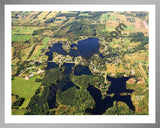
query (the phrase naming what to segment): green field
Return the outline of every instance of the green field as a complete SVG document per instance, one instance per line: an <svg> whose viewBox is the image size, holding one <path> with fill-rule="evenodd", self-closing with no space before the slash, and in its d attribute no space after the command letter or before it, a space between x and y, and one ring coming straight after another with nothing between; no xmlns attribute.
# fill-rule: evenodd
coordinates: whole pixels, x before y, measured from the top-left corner
<svg viewBox="0 0 160 128"><path fill-rule="evenodd" d="M134 30L135 29L134 25L126 25L128 26L124 29L127 30Z"/></svg>
<svg viewBox="0 0 160 128"><path fill-rule="evenodd" d="M39 27L35 28L37 27L15 27L17 28L12 28L12 34L18 35L19 34L32 34L34 30L36 30L41 29Z"/></svg>
<svg viewBox="0 0 160 128"><path fill-rule="evenodd" d="M31 78L30 80L26 80L23 78L15 77L13 81L12 79L12 93L15 95L17 95L22 98L25 98L25 100L21 106L20 108L26 108L28 104L29 103L31 98L35 93L35 92L39 87L41 83L39 82L35 82L35 78Z"/></svg>
<svg viewBox="0 0 160 128"><path fill-rule="evenodd" d="M12 34L12 41L24 41L28 40L32 38L32 35L16 35Z"/></svg>

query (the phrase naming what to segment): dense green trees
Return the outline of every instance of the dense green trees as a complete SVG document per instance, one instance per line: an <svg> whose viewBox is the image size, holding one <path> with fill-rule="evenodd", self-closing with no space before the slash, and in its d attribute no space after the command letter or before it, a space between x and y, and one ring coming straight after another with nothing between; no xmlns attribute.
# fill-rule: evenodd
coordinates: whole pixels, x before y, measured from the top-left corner
<svg viewBox="0 0 160 128"><path fill-rule="evenodd" d="M131 36L131 42L136 42L140 41L142 43L138 45L135 49L136 51L139 50L145 49L145 47L144 46L149 43L149 37L146 36L145 37L143 33L139 32L135 33L132 33Z"/></svg>
<svg viewBox="0 0 160 128"><path fill-rule="evenodd" d="M39 35L43 33L46 29L37 29L39 30L34 30L32 34L34 36L35 35Z"/></svg>
<svg viewBox="0 0 160 128"><path fill-rule="evenodd" d="M95 36L96 34L96 32L95 25L89 24L85 22L81 21L74 21L70 23L69 23L61 28L61 31L58 31L54 33L53 37L60 38L65 37L69 39L70 41L74 41L80 38L78 37L81 36Z"/></svg>
<svg viewBox="0 0 160 128"><path fill-rule="evenodd" d="M82 88L86 89L89 85L87 84L96 85L94 86L99 86L101 83L103 86L104 82L104 77L100 76L88 75L83 75L79 76L73 76L71 80L73 81L73 83L80 87L82 90Z"/></svg>

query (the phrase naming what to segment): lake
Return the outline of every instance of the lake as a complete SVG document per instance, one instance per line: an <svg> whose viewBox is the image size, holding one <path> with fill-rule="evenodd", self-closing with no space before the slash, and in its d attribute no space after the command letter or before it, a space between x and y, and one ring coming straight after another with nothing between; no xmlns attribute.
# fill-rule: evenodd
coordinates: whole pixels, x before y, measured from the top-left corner
<svg viewBox="0 0 160 128"><path fill-rule="evenodd" d="M73 57L81 56L86 59L88 59L95 53L99 53L99 39L97 38L88 38L80 41L78 41L78 45L76 44L72 44L71 47L70 52L68 53L64 50L62 46L64 45L62 44L53 44L53 46L48 49L51 51L47 52L47 54L49 57L48 61L49 60L50 62L53 58L52 55L53 57L53 52L57 52L59 54L65 55L69 55ZM76 47L76 49L73 49L73 47ZM101 53L100 56L102 56Z"/></svg>
<svg viewBox="0 0 160 128"><path fill-rule="evenodd" d="M133 111L135 111L135 107L132 102L131 97L131 95L128 95L128 94L129 92L130 94L135 91L131 89L126 89L126 81L132 77L126 77L122 76L124 77L115 78L107 76L107 78L110 82L111 80L111 84L107 92L105 93L110 94L112 94L113 92L114 96L113 97L109 96L106 96L103 100L102 97L101 91L92 85L89 85L89 87L87 89L94 99L96 104L94 108L92 110L88 110L88 111L90 114L99 115L104 114L107 109L113 106L113 102L116 101L120 101L126 103L129 108ZM122 93L127 93L127 94L127 95L121 96L120 94Z"/></svg>
<svg viewBox="0 0 160 128"><path fill-rule="evenodd" d="M95 101L95 107L91 110L86 110L88 113L98 115L105 113L105 111L109 108L113 106L113 102L116 101L121 101L127 104L130 109L134 111L134 105L132 104L131 97L130 95L122 96L121 97L120 93L131 93L135 90L132 90L126 89L126 81L131 77L124 77L114 78L107 76L107 79L112 82L106 94L110 94L114 93L114 97L108 96L106 96L103 100L102 97L101 91L92 85L90 85L87 89L92 96ZM77 76L82 75L92 75L92 74L88 66L80 65L75 66L75 64L73 63L65 63L61 66L65 68L64 73L63 73L65 77L61 80L56 83L57 84L52 84L49 88L49 94L47 99L48 103L50 109L57 107L56 104L56 93L59 88L62 91L66 91L67 89L71 87L76 86L77 89L81 89L73 83L70 79L69 75L72 73L72 74ZM68 53L62 48L63 44L53 44L53 46L49 48L50 50L47 54L49 58L47 60L52 61L53 57L52 58L53 52L56 52L63 55L69 55L73 57L81 56L86 59L88 59L95 53L99 53L99 45L98 41L100 41L96 38L89 38L84 40L78 41L78 44L72 44L71 47L70 52ZM49 70L49 69L58 67L58 65L53 62L49 62L46 69ZM102 58L104 56L100 54L99 54Z"/></svg>

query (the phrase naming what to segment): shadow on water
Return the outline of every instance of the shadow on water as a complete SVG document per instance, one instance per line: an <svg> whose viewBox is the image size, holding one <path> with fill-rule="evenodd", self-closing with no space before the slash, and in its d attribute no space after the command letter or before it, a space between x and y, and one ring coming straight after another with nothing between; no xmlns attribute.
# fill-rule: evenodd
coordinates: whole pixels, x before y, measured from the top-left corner
<svg viewBox="0 0 160 128"><path fill-rule="evenodd" d="M47 70L58 67L58 65L54 62L48 62L47 65L46 71Z"/></svg>
<svg viewBox="0 0 160 128"><path fill-rule="evenodd" d="M91 114L100 115L104 113L105 113L105 111L109 108L113 106L113 102L116 101L120 101L126 103L129 108L133 111L135 111L135 108L131 100L131 96L127 94L128 95L122 96L121 97L120 93L131 93L135 90L126 89L126 81L131 78L131 76L129 77L125 77L113 78L108 76L107 78L110 82L111 80L111 84L108 91L106 92L109 94L114 93L114 96L113 97L109 96L107 96L103 99L102 100L102 95L100 90L96 88L92 85L89 85L89 87L87 89L90 93L94 99L96 104L94 109L89 110L87 111Z"/></svg>
<svg viewBox="0 0 160 128"><path fill-rule="evenodd" d="M78 75L76 76L80 75L84 75L83 74L87 75L91 75L92 74L88 66L78 65L77 65L74 70L74 75Z"/></svg>
<svg viewBox="0 0 160 128"><path fill-rule="evenodd" d="M74 86L76 86L77 89L81 89L73 83L70 79L69 75L72 71L72 67L75 65L71 63L66 63L61 67L65 67L65 69L63 73L63 75L64 73L63 78L59 79L57 79L56 84L52 84L49 88L49 94L47 98L48 104L50 109L58 107L56 105L56 93L59 88L61 91L65 91L70 88Z"/></svg>

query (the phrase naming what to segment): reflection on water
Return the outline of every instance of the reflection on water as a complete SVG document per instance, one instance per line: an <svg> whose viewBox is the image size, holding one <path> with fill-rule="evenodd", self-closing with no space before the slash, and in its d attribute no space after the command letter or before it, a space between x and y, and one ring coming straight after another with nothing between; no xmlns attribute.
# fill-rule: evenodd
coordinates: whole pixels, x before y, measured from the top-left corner
<svg viewBox="0 0 160 128"><path fill-rule="evenodd" d="M48 104L50 109L57 107L56 106L56 93L59 88L61 91L65 91L71 87L76 86L77 89L81 89L73 83L70 79L69 75L72 71L72 67L75 65L72 63L65 63L62 67L62 68L65 67L64 74L62 79L58 79L56 83L57 84L52 84L49 88L49 94L47 98ZM50 65L52 66L56 66L55 65L52 61Z"/></svg>

